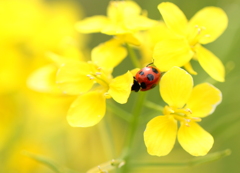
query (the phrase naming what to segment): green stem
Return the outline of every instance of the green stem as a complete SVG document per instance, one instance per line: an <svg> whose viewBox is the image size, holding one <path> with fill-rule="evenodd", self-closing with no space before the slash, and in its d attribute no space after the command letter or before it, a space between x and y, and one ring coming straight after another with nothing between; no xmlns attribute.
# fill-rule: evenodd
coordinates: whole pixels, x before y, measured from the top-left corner
<svg viewBox="0 0 240 173"><path fill-rule="evenodd" d="M134 51L131 46L128 46L130 45L126 43L126 47L128 51L129 55L130 58L133 64L136 68L140 68L141 66L141 65Z"/></svg>
<svg viewBox="0 0 240 173"><path fill-rule="evenodd" d="M206 163L207 163L218 160L231 154L231 151L228 149L226 149L226 150L209 154L203 157L197 157L189 161L181 162L172 162L166 163L168 162L163 163L157 162L159 163L146 163L148 162L140 163L132 163L132 166L136 168L145 167L191 167L199 165Z"/></svg>
<svg viewBox="0 0 240 173"><path fill-rule="evenodd" d="M139 117L141 113L146 96L147 92L140 92L139 95L138 99L136 103L132 112L132 118L129 126L129 130L128 132L126 141L124 149L122 151L122 155L121 153L120 159L123 159L125 161L126 165L124 166L122 171L125 173L127 172L129 161L130 156L133 143L133 141L139 122Z"/></svg>
<svg viewBox="0 0 240 173"><path fill-rule="evenodd" d="M115 157L113 145L113 136L111 132L110 128L108 124L107 118L108 118L110 117L106 117L98 124L99 130L99 134L100 132L102 142L104 147L105 153L108 158L113 158Z"/></svg>
<svg viewBox="0 0 240 173"><path fill-rule="evenodd" d="M128 122L130 122L130 120L131 114L122 109L118 106L116 106L113 102L109 101L107 103L107 109L109 110L116 115L124 120Z"/></svg>
<svg viewBox="0 0 240 173"><path fill-rule="evenodd" d="M163 112L163 107L150 101L146 101L144 105L149 108L153 109L157 111Z"/></svg>

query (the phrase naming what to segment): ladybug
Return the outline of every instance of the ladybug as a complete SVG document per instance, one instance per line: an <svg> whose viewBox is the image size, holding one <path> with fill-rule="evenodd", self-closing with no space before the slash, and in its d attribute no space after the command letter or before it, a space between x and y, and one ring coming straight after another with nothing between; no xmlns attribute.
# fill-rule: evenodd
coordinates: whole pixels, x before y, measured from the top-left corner
<svg viewBox="0 0 240 173"><path fill-rule="evenodd" d="M131 90L137 92L140 90L141 91L146 91L151 89L155 87L158 83L161 77L161 73L156 67L152 65L152 63L150 64L138 71L134 78L133 83Z"/></svg>

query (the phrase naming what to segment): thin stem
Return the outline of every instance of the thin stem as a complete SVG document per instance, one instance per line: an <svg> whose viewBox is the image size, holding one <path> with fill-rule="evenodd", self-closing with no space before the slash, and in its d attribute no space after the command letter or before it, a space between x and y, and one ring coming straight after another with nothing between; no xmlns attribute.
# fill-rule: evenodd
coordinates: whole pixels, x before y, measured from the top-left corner
<svg viewBox="0 0 240 173"><path fill-rule="evenodd" d="M109 127L107 119L109 117L105 117L98 126L99 128L99 132L101 136L102 141L106 155L109 158L114 158L115 156L114 151L115 151L113 147L114 146L113 143L113 136Z"/></svg>
<svg viewBox="0 0 240 173"><path fill-rule="evenodd" d="M146 101L144 105L149 108L154 109L154 110L162 112L163 111L163 107L150 101Z"/></svg>
<svg viewBox="0 0 240 173"><path fill-rule="evenodd" d="M138 99L133 109L132 114L132 118L129 126L129 130L128 132L126 141L125 146L120 157L121 159L125 160L126 165L123 168L123 172L126 173L128 168L128 164L132 147L133 142L134 138L139 122L139 117L141 113L146 96L147 92L140 92L139 95Z"/></svg>
<svg viewBox="0 0 240 173"><path fill-rule="evenodd" d="M131 114L122 109L118 106L117 106L113 103L110 101L108 101L107 104L108 105L107 108L109 110L119 117L125 120L125 121L130 122L130 120Z"/></svg>
<svg viewBox="0 0 240 173"><path fill-rule="evenodd" d="M132 163L132 166L136 168L145 167L191 167L199 165L210 162L218 160L231 154L231 151L228 149L226 149L226 150L209 154L203 157L198 157L188 161L182 162L172 162L166 163L168 162L163 163L157 162L159 163L149 163L145 162L141 163Z"/></svg>
<svg viewBox="0 0 240 173"><path fill-rule="evenodd" d="M130 45L126 43L126 47L128 51L129 55L130 58L133 64L136 68L140 68L141 66L141 64L140 64L138 59L134 51L131 46L128 46Z"/></svg>

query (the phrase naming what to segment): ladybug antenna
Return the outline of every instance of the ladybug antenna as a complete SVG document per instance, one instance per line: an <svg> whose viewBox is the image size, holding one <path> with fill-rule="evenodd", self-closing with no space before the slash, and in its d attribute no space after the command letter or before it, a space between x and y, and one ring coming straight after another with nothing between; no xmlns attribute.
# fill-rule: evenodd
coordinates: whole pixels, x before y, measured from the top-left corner
<svg viewBox="0 0 240 173"><path fill-rule="evenodd" d="M152 66L156 67L154 64L154 59L152 57L152 62L148 64L147 63L147 68L148 66Z"/></svg>

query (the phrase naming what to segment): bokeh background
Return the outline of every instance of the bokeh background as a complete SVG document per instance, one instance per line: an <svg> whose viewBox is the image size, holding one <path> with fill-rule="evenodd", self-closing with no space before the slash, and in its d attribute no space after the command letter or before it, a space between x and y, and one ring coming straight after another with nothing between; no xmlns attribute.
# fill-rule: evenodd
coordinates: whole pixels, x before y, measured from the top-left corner
<svg viewBox="0 0 240 173"><path fill-rule="evenodd" d="M74 128L69 126L66 120L66 112L74 97L60 95L49 91L41 92L33 91L26 85L28 77L33 71L50 63L46 53L51 52L66 56L76 56L89 59L89 50L112 37L101 34L81 35L75 31L74 24L85 17L96 15L105 15L109 0L0 0L0 133L0 173L50 173L55 172L48 167L29 157L29 153L51 160L60 167L70 169L80 173L85 172L89 169L119 156L126 136L127 123L118 117L109 109L103 121L94 127L86 128ZM232 151L231 155L216 161L193 167L182 168L176 167L141 168L131 172L146 173L144 172L185 173L191 172L200 173L206 172L217 173L240 173L240 95L239 91L240 83L240 6L240 0L203 0L199 1L185 0L172 0L172 2L179 6L189 19L199 10L206 6L219 6L228 14L229 22L227 30L214 42L205 46L219 57L225 65L227 71L226 82L214 84L223 92L223 101L212 115L202 120L201 125L215 137L215 143L210 153L221 151L228 149ZM132 159L137 161L170 162L186 161L193 158L177 144L169 155L164 157L155 157L147 154L143 141L142 134L146 124L152 117L161 114L145 107L141 120L142 120L135 139ZM161 18L156 6L163 1L159 0L135 0L139 5L148 12L149 18L160 20ZM193 78L196 84L207 80L213 82L197 63L193 63L193 67L200 73ZM126 58L114 71L114 76L123 73L126 68L132 69L134 65ZM158 104L163 105L156 88L148 92L148 99ZM130 112L137 97L137 93L132 93L128 104L119 106L123 109ZM103 126L108 128L112 135L111 144L106 142L108 137L103 130Z"/></svg>

